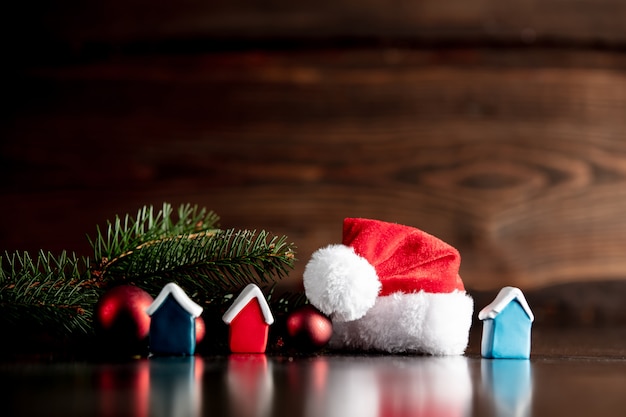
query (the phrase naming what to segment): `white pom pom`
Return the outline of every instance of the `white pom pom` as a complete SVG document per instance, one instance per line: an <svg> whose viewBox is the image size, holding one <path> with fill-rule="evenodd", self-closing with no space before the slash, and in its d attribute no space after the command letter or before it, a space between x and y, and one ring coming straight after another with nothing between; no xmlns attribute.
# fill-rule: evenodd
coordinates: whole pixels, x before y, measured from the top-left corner
<svg viewBox="0 0 626 417"><path fill-rule="evenodd" d="M304 270L303 281L306 294L310 302L322 312L332 317L333 320L348 321L359 319L374 305L381 287L375 268L364 258L356 254L353 248L338 244L328 246L315 251Z"/></svg>

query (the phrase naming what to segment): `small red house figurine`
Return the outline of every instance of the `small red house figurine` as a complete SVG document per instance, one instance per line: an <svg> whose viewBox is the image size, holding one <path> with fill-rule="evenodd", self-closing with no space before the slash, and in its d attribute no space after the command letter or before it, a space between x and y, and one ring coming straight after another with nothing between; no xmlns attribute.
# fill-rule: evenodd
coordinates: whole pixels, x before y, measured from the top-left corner
<svg viewBox="0 0 626 417"><path fill-rule="evenodd" d="M268 304L260 288L254 284L248 284L243 290L223 316L223 321L230 326L229 343L231 352L236 353L265 353L268 337L269 327L274 321L273 317Z"/></svg>

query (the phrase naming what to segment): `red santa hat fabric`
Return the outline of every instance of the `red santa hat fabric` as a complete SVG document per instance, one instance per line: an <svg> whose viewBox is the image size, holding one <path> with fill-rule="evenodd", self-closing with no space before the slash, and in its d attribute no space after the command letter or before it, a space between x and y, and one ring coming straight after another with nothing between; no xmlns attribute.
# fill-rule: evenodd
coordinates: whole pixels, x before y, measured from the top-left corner
<svg viewBox="0 0 626 417"><path fill-rule="evenodd" d="M460 255L456 249L439 239L416 228L404 225L368 219L354 218L346 218L343 224L343 244L353 248L356 254L364 258L375 268L382 287L379 295L387 295L397 292L408 293L422 291L433 293L448 293L455 290L464 290L464 285L458 273L460 265Z"/></svg>

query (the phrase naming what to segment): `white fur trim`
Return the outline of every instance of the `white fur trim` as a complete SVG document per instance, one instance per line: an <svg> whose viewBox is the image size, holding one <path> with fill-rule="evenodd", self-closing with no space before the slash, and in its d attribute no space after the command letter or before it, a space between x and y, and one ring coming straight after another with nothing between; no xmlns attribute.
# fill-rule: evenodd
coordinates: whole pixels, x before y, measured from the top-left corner
<svg viewBox="0 0 626 417"><path fill-rule="evenodd" d="M381 287L375 268L364 258L356 254L353 248L345 245L335 244L316 250L304 269L303 282L307 297L312 304L335 321L345 321L358 319L364 315L374 304Z"/></svg>
<svg viewBox="0 0 626 417"><path fill-rule="evenodd" d="M333 322L333 334L329 346L336 348L382 351L391 353L410 352L437 355L462 355L467 347L473 312L473 299L463 291L455 291L451 293L428 293L422 292L406 294L399 293L378 297L375 304L363 318L349 322Z"/></svg>

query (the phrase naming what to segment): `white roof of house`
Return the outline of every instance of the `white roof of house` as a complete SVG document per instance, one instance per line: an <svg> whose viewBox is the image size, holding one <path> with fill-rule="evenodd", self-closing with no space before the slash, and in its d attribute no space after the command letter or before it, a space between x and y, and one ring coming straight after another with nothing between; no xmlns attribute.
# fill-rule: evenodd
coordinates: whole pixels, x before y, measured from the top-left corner
<svg viewBox="0 0 626 417"><path fill-rule="evenodd" d="M259 287L252 283L247 285L229 308L224 314L222 318L226 324L230 324L245 306L254 298L258 300L265 322L269 325L273 323L274 319L269 306L262 292Z"/></svg>
<svg viewBox="0 0 626 417"><path fill-rule="evenodd" d="M511 301L516 300L518 301L532 322L534 320L534 316L522 292L519 288L507 286L502 288L494 300L490 304L486 306L479 312L478 317L480 320L491 319L495 318Z"/></svg>
<svg viewBox="0 0 626 417"><path fill-rule="evenodd" d="M148 315L152 315L157 310L170 294L174 297L174 298L192 317L199 317L203 310L201 306L192 301L182 289L176 283L168 283L163 288L157 297L146 311Z"/></svg>

